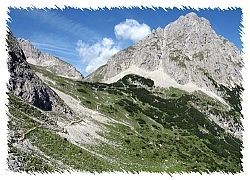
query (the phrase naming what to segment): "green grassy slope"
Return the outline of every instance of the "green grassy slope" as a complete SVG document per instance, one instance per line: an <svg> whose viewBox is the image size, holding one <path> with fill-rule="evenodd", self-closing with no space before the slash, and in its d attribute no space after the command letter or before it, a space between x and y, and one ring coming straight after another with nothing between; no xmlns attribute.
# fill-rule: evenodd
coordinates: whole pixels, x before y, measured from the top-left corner
<svg viewBox="0 0 250 180"><path fill-rule="evenodd" d="M39 161L38 165L29 165L28 160L22 160L25 165L25 170L37 170L42 171L65 170L65 168L61 168L55 163L59 161L75 170L82 170L94 172L109 171L124 171L135 172L142 171L175 173L173 172L209 172L220 171L236 173L242 171L241 160L242 156L241 152L242 146L242 142L238 139L227 133L204 114L203 111L208 111L216 115L220 114L224 117L234 117L236 123L241 125L240 120L241 116L239 112L200 92L196 92L190 93L174 88L165 89L161 88L154 88L152 80L133 75L129 75L115 83L110 84L83 82L55 76L51 73L37 66L32 66L33 70L42 74L50 80L45 83L81 101L82 105L97 111L121 123L116 123L104 124L108 130L99 134L115 143L113 145L102 143L95 145L86 145L84 149L79 146L73 144L66 139L59 136L55 131L40 125L33 121L31 117L35 117L46 121L48 115L37 109L32 107L11 95L9 104L10 114L17 118L11 118L9 124L9 128L19 132L15 129L29 129L35 126L38 127L25 136L34 146L38 148L46 155L54 159L53 163L48 164L40 155L34 161ZM10 143L10 151L14 151L15 148ZM94 152L102 156L97 156L90 152Z"/></svg>

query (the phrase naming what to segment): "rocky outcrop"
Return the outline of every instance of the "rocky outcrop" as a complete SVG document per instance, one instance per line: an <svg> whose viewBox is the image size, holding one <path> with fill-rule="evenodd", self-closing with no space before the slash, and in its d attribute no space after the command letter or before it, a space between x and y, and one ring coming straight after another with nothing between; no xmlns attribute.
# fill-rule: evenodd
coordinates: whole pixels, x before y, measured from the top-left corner
<svg viewBox="0 0 250 180"><path fill-rule="evenodd" d="M44 53L39 50L34 46L32 44L30 41L23 39L19 38L21 39L18 39L18 42L24 53L26 57L27 62L31 64L44 67L46 70L50 71L56 75L65 77L77 80L83 80L83 78L82 74L78 71L77 71L75 67L68 63L56 57L50 55L46 53Z"/></svg>
<svg viewBox="0 0 250 180"><path fill-rule="evenodd" d="M9 56L8 64L8 68L10 73L10 77L8 87L9 91L18 97L33 105L42 110L47 111L57 111L68 114L73 114L69 107L65 105L58 95L45 84L42 81L38 76L34 74L26 60L25 55L20 47L18 42L12 33L8 33L8 37L7 40Z"/></svg>

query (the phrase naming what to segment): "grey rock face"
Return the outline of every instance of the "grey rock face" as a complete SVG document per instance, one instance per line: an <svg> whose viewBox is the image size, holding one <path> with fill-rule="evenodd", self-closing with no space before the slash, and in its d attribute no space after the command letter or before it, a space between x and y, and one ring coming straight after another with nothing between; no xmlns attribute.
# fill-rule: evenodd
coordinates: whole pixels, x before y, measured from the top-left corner
<svg viewBox="0 0 250 180"><path fill-rule="evenodd" d="M210 96L228 104L236 111L240 114L241 108L241 101L240 94L243 89L241 83L242 80L241 71L243 64L240 52L233 44L226 39L216 34L212 28L209 21L203 18L198 17L195 13L190 13L185 16L182 16L162 29L158 28L138 43L112 56L108 61L106 65L101 67L86 78L85 80L112 83L120 79L127 74L135 74L149 78L153 80L157 86L164 87L168 87L172 86L186 91L201 90ZM213 121L228 132L236 137L241 137L242 126L237 123L233 118L226 118L219 115L214 115L209 112L209 119ZM202 112L206 114L208 112Z"/></svg>
<svg viewBox="0 0 250 180"><path fill-rule="evenodd" d="M9 32L7 41L8 47L9 56L8 67L10 74L10 78L8 86L9 91L18 97L43 110L48 111L52 110L57 111L68 114L72 114L72 113L69 107L68 108L53 90L52 90L40 80L38 76L34 74L26 60L26 58L15 37Z"/></svg>
<svg viewBox="0 0 250 180"><path fill-rule="evenodd" d="M99 81L103 82L107 82L112 78L132 67L140 68L149 72L155 71L159 69L163 69L163 72L169 76L179 84L183 85L191 83L220 95L217 91L212 80L227 87L234 87L237 85L241 86L242 77L240 73L243 66L241 55L239 50L234 45L224 38L220 36L218 36L212 28L208 20L199 17L194 13L190 13L185 16L181 16L174 22L169 24L163 29L159 28L153 31L152 33L136 44L112 56L102 70L98 70ZM87 78L90 80L95 78L96 74L94 73ZM140 75L137 71L133 73ZM99 72L103 72L102 76ZM162 76L162 74L158 74L158 76Z"/></svg>
<svg viewBox="0 0 250 180"><path fill-rule="evenodd" d="M81 80L84 78L83 77L79 71L77 71L75 67L62 60L58 58L42 52L35 47L34 47L30 41L23 39L18 39L18 42L24 53L26 57L28 63L39 66L45 67L46 69L59 76L61 76L73 79Z"/></svg>

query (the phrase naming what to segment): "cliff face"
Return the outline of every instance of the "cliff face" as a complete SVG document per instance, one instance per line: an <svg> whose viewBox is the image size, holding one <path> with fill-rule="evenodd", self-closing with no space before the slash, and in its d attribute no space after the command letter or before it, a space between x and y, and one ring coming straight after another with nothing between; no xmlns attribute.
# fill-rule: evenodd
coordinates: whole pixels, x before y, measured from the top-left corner
<svg viewBox="0 0 250 180"><path fill-rule="evenodd" d="M35 47L34 47L30 41L23 39L18 39L18 42L24 53L26 57L28 63L35 65L44 67L56 75L65 77L77 80L82 80L83 78L82 74L78 71L77 71L75 67L68 63L58 58L42 52Z"/></svg>
<svg viewBox="0 0 250 180"><path fill-rule="evenodd" d="M10 78L8 86L9 91L18 97L35 106L40 109L47 111L51 111L53 110L68 114L72 114L70 108L63 104L63 102L56 93L52 90L45 84L42 81L38 76L34 74L26 60L26 58L16 38L9 32L7 41L8 47L9 56L8 67L10 74Z"/></svg>

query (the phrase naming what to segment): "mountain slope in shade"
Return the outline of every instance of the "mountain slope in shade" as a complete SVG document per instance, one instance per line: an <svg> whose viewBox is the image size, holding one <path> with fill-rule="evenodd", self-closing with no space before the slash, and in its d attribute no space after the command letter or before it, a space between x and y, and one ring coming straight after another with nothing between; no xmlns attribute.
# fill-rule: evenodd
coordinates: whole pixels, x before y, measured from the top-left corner
<svg viewBox="0 0 250 180"><path fill-rule="evenodd" d="M137 74L154 80L156 86L165 87L173 86L187 91L200 90L208 94L221 100L218 96L224 99L226 92L220 89L228 89L229 91L235 88L241 90L241 82L242 78L240 72L243 66L242 58L238 49L226 39L216 34L212 28L208 20L199 17L194 13L190 13L185 16L179 17L176 21L169 24L164 29L158 28L145 38L134 45L117 53L110 58L105 66L103 66L86 78L89 81L95 81L110 83L115 82L128 74Z"/></svg>
<svg viewBox="0 0 250 180"><path fill-rule="evenodd" d="M58 95L45 84L43 82L31 69L29 65L26 60L26 58L16 38L11 34L13 33L8 33L8 40L7 40L9 52L9 56L8 67L10 74L10 78L8 86L9 91L18 97L40 109L47 111L51 111L54 110L62 112L60 113L72 114L72 112L68 106L64 105L62 100L58 96Z"/></svg>
<svg viewBox="0 0 250 180"><path fill-rule="evenodd" d="M24 40L26 39L19 38L18 41L26 57L28 63L38 66L41 66L46 68L50 71L57 75L62 76L69 78L78 80L82 80L83 78L82 74L78 71L77 71L75 67L68 63L56 57L50 55L46 53L44 53L39 50L34 46L32 44L29 40Z"/></svg>

